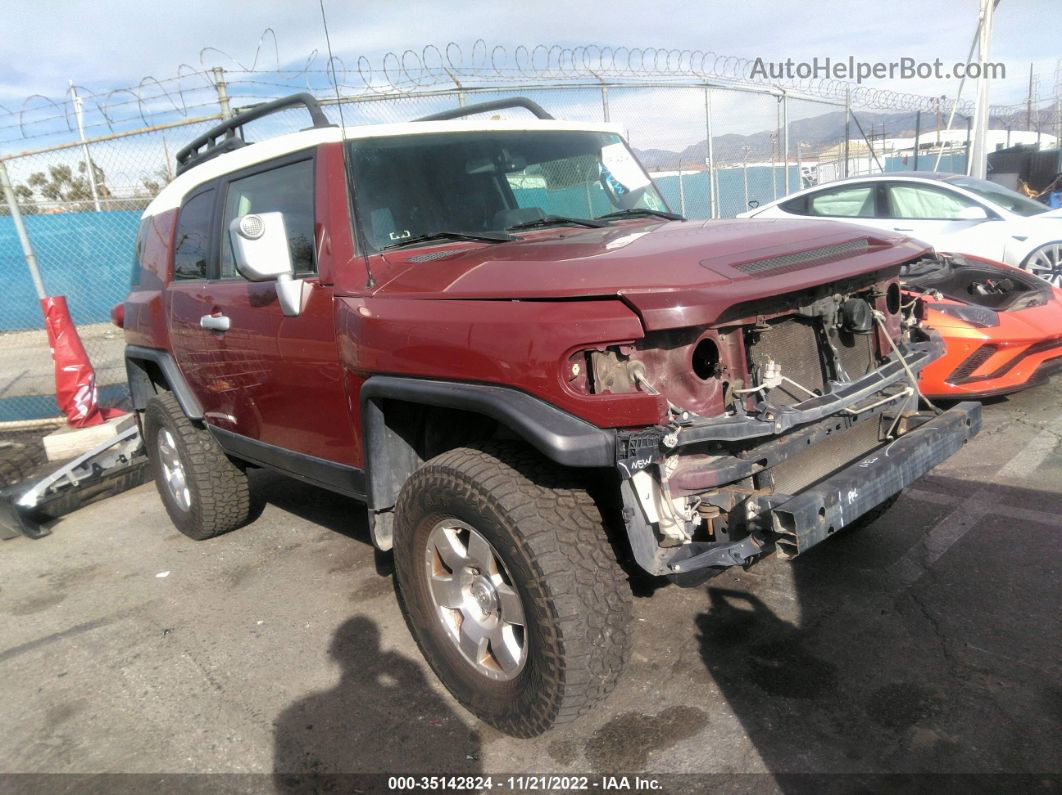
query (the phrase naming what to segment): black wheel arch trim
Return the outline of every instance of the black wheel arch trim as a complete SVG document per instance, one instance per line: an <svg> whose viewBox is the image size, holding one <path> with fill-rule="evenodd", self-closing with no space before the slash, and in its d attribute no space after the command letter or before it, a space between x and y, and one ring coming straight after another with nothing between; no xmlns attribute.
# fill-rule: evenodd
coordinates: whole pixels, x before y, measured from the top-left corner
<svg viewBox="0 0 1062 795"><path fill-rule="evenodd" d="M412 454L387 426L383 401L392 400L461 410L486 416L506 427L545 456L561 466L584 468L615 467L616 432L611 429L602 429L529 394L504 386L391 376L370 376L359 390L370 507L375 511L386 510L393 506L405 475L415 467L407 457Z"/></svg>
<svg viewBox="0 0 1062 795"><path fill-rule="evenodd" d="M170 353L164 350L135 345L125 345L125 360L128 384L134 408L138 410L145 409L148 402L156 393L149 374L143 363L149 361L158 367L186 416L190 419L200 420L204 417L202 407Z"/></svg>

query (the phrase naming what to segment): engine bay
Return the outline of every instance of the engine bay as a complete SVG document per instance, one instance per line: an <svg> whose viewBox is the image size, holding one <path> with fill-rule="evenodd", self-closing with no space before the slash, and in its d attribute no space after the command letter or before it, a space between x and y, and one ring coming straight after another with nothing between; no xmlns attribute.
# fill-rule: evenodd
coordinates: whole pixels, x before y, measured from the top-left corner
<svg viewBox="0 0 1062 795"><path fill-rule="evenodd" d="M901 277L905 289L939 299L944 298L980 306L997 311L1025 309L1045 304L1050 299L1050 286L1034 276L970 260L958 255L938 255L918 260L903 267Z"/></svg>

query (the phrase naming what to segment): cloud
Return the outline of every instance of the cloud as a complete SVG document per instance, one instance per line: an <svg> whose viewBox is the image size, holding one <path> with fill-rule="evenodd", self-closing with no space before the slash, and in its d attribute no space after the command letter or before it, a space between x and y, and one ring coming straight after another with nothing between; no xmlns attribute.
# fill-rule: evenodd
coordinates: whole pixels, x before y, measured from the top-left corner
<svg viewBox="0 0 1062 795"><path fill-rule="evenodd" d="M974 0L894 0L889 4L827 0L814 3L652 2L625 0L540 0L536 4L474 0L460 4L422 1L348 3L325 0L334 52L351 70L349 80L356 89L361 83L354 69L360 54L378 64L385 51L419 50L431 41L442 50L450 40L459 42L468 58L476 38L507 46L545 42L571 46L595 42L618 47L658 47L711 51L747 58L811 60L815 56L889 62L905 55L921 60L964 61L977 22ZM316 50L315 70L325 66L323 31L316 2L201 0L152 5L148 13L140 0L98 0L91 4L69 0L13 4L0 31L0 49L6 57L0 67L0 105L17 111L28 94L42 94L61 101L70 79L90 93L137 85L148 74L163 82L168 98L150 81L145 88L158 106L195 104L189 115L216 110L212 89L197 75L175 81L180 65L225 67L238 102L247 103L305 88L304 78L293 74L287 83L273 76L242 74L243 67L300 69ZM1007 79L993 85L993 103L1023 101L1030 57L1036 59L1042 97L1054 89L1054 56L1062 28L1056 0L1009 0L997 10L993 58L1007 63ZM695 91L679 103L643 92L644 116L660 117L658 140L688 141L700 115ZM88 120L93 134L142 126L142 108L126 93L109 97L106 117L98 113ZM744 98L733 118L723 97L715 116L743 133L773 127L772 108ZM878 86L905 92L954 95L958 81L879 81ZM56 113L39 100L32 101L28 122ZM320 70L310 77L314 88L324 87L325 75ZM63 135L65 119L49 122ZM621 91L616 91L616 111L621 112ZM11 140L10 131L0 130L0 140Z"/></svg>

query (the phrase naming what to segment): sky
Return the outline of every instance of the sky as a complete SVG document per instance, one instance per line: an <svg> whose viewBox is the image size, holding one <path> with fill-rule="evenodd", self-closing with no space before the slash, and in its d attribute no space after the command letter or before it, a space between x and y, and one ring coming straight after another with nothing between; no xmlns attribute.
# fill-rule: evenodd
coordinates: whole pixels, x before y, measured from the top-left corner
<svg viewBox="0 0 1062 795"><path fill-rule="evenodd" d="M906 56L921 61L965 62L977 23L978 0L787 0L664 2L617 0L456 1L324 0L334 53L351 68L361 55L378 65L384 53L457 42L468 56L476 39L513 49L518 45L646 47L712 51L720 55L769 61L824 59L892 62ZM191 67L300 68L316 50L315 68L325 67L325 43L318 0L224 0L145 3L141 0L41 0L11 5L0 28L0 153L9 154L72 140L73 133L50 106L36 94L62 102L71 79L83 94L135 86L148 76L164 81ZM1030 62L1040 75L1040 97L1052 97L1062 38L1062 0L1000 0L995 17L992 60L1005 63L1007 78L993 83L992 104L1019 103L1026 98ZM635 95L612 94L614 121L635 123L625 130L632 145L679 150L703 138L703 98L696 92L642 89ZM777 109L769 98L723 92L713 102L717 134L747 134L775 127ZM121 142L107 170L153 170L190 136L189 130L173 130L164 151L161 137ZM114 119L104 118L86 103L88 136L143 127L135 102L119 91L108 100L118 104ZM561 118L594 119L601 113L596 91L536 95ZM958 80L870 80L865 85L918 94L954 97ZM359 105L366 122L412 118L447 106L453 98L442 98L435 104L395 107ZM198 86L205 110L187 110L187 116L216 112L215 97L201 77L185 78L183 84ZM791 120L823 113L828 107L792 104ZM152 123L171 117L150 115L173 109L161 98L145 108ZM279 96L306 87L262 86L264 96ZM234 91L253 92L238 104L254 102L253 87L234 85ZM962 99L973 100L975 87L968 83ZM139 172L131 173L115 181L138 182ZM34 118L60 119L34 128ZM32 170L40 165L28 159L17 166Z"/></svg>
<svg viewBox="0 0 1062 795"><path fill-rule="evenodd" d="M690 2L539 0L535 2L386 0L351 2L325 0L334 52L350 64L361 54L374 58L385 52L455 41L468 48L476 38L507 46L520 44L601 45L711 50L720 54L769 60L854 57L869 61L890 61L905 55L921 60L964 61L976 26L978 0L758 0L748 3L720 0ZM141 0L39 0L8 7L0 34L0 104L10 108L32 93L61 98L69 81L98 90L137 84L147 74L161 79L175 75L180 64L199 65L201 48L216 47L249 66L264 28L275 30L281 65L303 62L312 49L325 50L318 0L224 0L145 3ZM1026 95L1030 61L1041 74L1041 94L1052 93L1056 61L1062 54L1062 0L1001 0L996 13L992 58L1006 63L1008 78L993 87L992 103L1021 102ZM872 85L915 93L953 94L958 81L885 80ZM270 65L275 61L270 43L258 62ZM226 58L212 51L211 62L226 63Z"/></svg>

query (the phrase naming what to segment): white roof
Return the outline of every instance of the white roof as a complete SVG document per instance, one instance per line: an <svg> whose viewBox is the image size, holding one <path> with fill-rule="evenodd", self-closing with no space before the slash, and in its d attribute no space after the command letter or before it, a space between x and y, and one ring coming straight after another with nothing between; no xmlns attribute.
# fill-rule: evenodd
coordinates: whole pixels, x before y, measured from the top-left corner
<svg viewBox="0 0 1062 795"><path fill-rule="evenodd" d="M211 159L184 172L164 187L146 208L144 216L151 216L179 207L184 197L198 186L231 172L285 155L327 143L353 139L436 133L498 131L541 131L545 130L606 132L623 135L620 125L591 122L573 122L535 119L522 121L512 120L459 120L408 122L347 127L344 132L338 127L317 128L272 138L246 146Z"/></svg>

